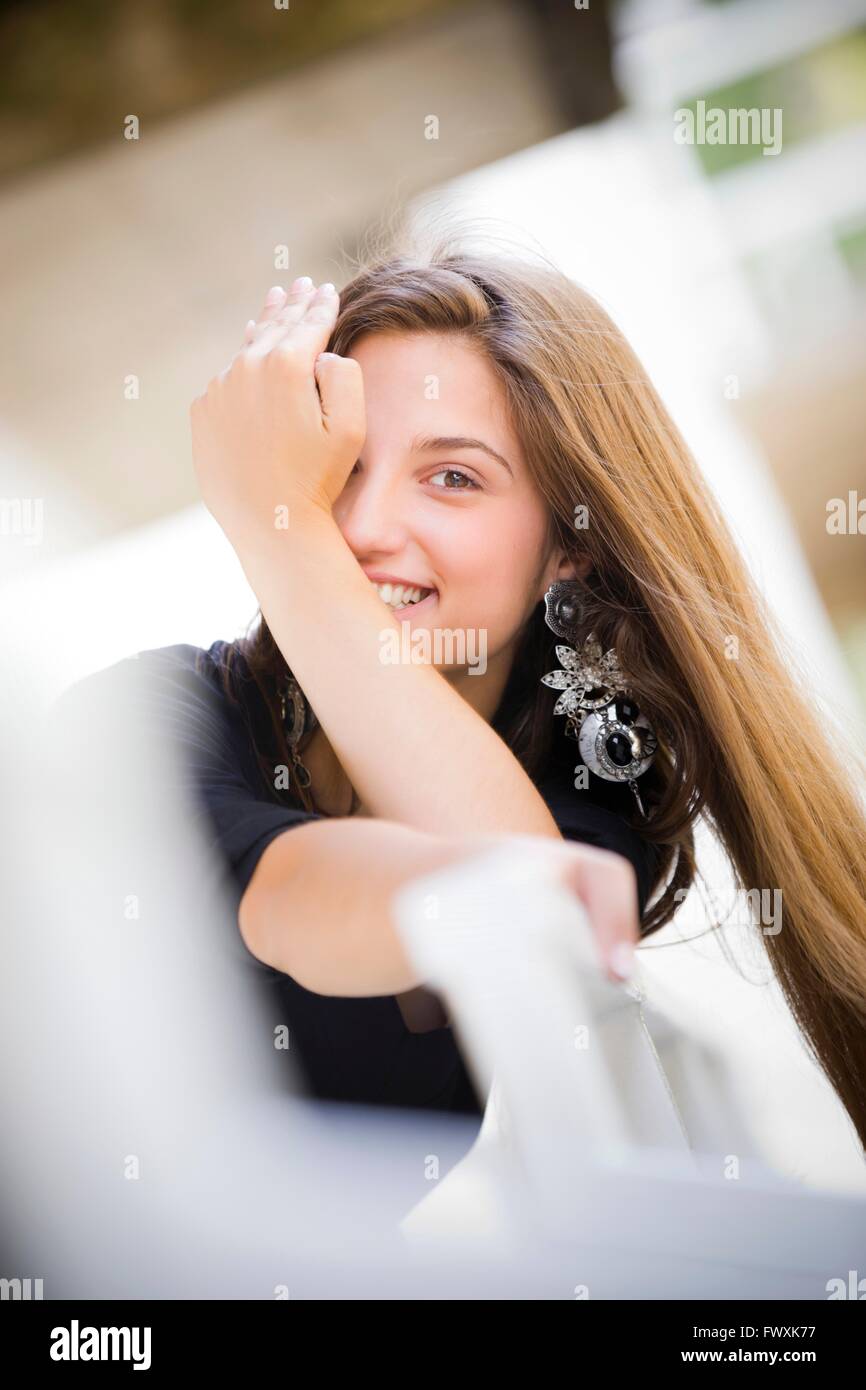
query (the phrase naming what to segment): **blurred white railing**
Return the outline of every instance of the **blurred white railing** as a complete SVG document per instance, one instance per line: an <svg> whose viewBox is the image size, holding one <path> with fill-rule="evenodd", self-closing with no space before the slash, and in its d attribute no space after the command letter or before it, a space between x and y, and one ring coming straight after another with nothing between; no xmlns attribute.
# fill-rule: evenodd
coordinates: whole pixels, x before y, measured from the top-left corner
<svg viewBox="0 0 866 1390"><path fill-rule="evenodd" d="M807 1191L772 1170L758 1150L724 1056L649 1004L639 973L632 985L613 985L601 969L586 912L561 877L561 846L531 837L512 837L507 845L406 884L393 899L398 928L424 980L446 997L469 1067L488 1105L480 1140L453 1173L403 1221L405 1235L423 1244L459 1241L508 1250L532 1228L582 1251L600 1241L643 1258L653 1249L695 1262L679 1274L682 1290L691 1278L708 1289L729 1278L732 1287L763 1289L754 1296L821 1297L824 1281L866 1244L866 1198L846 1203Z"/></svg>

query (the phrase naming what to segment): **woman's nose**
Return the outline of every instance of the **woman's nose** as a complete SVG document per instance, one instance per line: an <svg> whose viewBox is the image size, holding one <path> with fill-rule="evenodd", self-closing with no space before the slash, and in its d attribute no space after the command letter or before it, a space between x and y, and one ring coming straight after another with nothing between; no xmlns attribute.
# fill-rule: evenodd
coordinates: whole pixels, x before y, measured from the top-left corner
<svg viewBox="0 0 866 1390"><path fill-rule="evenodd" d="M405 529L405 499L398 479L376 478L351 477L333 506L333 513L344 538L356 553L374 549L384 549L397 542Z"/></svg>

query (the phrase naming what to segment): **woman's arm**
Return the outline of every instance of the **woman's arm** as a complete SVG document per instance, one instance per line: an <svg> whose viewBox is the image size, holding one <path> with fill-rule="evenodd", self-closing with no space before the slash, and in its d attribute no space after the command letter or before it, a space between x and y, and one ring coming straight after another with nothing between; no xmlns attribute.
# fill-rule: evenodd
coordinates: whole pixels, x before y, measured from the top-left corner
<svg viewBox="0 0 866 1390"><path fill-rule="evenodd" d="M404 952L391 917L391 898L396 889L415 876L443 866L460 857L452 843L391 822L333 817L291 828L271 842L264 851L240 903L239 924L244 943L255 956L314 992L342 996L393 995L421 984Z"/></svg>
<svg viewBox="0 0 866 1390"><path fill-rule="evenodd" d="M543 798L503 740L432 665L382 663L382 633L393 631L399 640L400 627L364 574L333 519L316 507L295 503L289 531L260 535L258 544L239 553L274 638L311 703L340 762L371 815L442 834L513 832L562 838Z"/></svg>
<svg viewBox="0 0 866 1390"><path fill-rule="evenodd" d="M259 333L191 405L194 464L204 500L233 544L275 640L309 700L343 768L371 815L440 834L515 832L562 838L545 802L508 747L432 665L383 664L382 633L400 638L400 625L375 592L330 514L359 453L366 430L361 368L356 360L332 355L321 358L336 321L339 299L334 291L293 289L286 302L281 292L263 314Z"/></svg>
<svg viewBox="0 0 866 1390"><path fill-rule="evenodd" d="M479 835L455 839L433 835L388 821L329 817L288 829L266 847L240 903L239 924L243 940L253 955L315 993L343 996L396 995L423 985L406 955L393 918L392 902L396 890L409 880L493 847L499 837ZM626 959L638 937L636 881L633 867L619 855L593 847L563 842L544 846L560 879L586 907L602 965L614 980L627 974Z"/></svg>

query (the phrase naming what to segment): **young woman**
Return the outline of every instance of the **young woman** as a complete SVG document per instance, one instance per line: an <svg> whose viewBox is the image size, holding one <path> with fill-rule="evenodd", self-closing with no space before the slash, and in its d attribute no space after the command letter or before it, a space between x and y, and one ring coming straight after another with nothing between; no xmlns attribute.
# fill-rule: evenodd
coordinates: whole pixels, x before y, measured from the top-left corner
<svg viewBox="0 0 866 1390"><path fill-rule="evenodd" d="M407 877L475 851L492 837L522 833L547 838L567 880L587 903L603 960L622 975L629 945L668 922L694 879L693 822L703 813L720 839L742 888L781 890L782 929L762 938L795 1018L866 1145L866 823L851 779L792 679L730 535L680 436L623 336L591 297L550 267L442 248L435 255L379 257L340 293L304 278L271 291L233 361L191 405L194 463L204 501L231 541L262 608L253 638L150 653L206 687L212 740L202 740L201 785L237 883L239 932L248 951L280 980L308 1078L317 1094L478 1109L442 1002L413 975L389 919L390 895ZM446 653L417 662L396 639L458 632L483 644L484 662Z"/></svg>

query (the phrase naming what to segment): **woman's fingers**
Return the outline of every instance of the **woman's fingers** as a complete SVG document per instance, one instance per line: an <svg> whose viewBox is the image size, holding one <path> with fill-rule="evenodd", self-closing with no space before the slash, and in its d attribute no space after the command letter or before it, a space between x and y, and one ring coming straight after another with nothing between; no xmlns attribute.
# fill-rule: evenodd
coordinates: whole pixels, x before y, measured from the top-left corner
<svg viewBox="0 0 866 1390"><path fill-rule="evenodd" d="M326 282L316 289L311 278L306 276L294 280L288 294L281 286L274 286L268 291L259 321L249 319L245 329L243 351L251 356L262 357L289 340L312 365L318 354L327 346L339 304L339 296L333 284Z"/></svg>
<svg viewBox="0 0 866 1390"><path fill-rule="evenodd" d="M257 357L264 357L277 345L294 325L303 313L307 302L313 293L312 289L301 289L290 292L282 306L268 317L260 320L250 334L250 340L245 350L250 355Z"/></svg>
<svg viewBox="0 0 866 1390"><path fill-rule="evenodd" d="M243 346L246 346L255 339L257 329L260 323L269 323L280 313L286 302L288 297L282 286L273 286L269 290L264 301L259 320L249 319L245 327ZM299 283L295 280L293 288Z"/></svg>
<svg viewBox="0 0 866 1390"><path fill-rule="evenodd" d="M288 292L280 286L273 286L268 292L261 309L259 319L248 319L244 332L244 347L254 341L263 328L271 325L279 320L291 304L297 301L298 295L306 291L312 291L313 283L310 277L298 277L292 284Z"/></svg>
<svg viewBox="0 0 866 1390"><path fill-rule="evenodd" d="M482 846L498 846L506 839L511 843L524 841L535 852L550 856L560 882L579 901L586 911L599 962L612 982L620 984L631 976L635 961L635 949L640 939L639 910L636 873L630 861L620 854L578 841L509 834L473 837Z"/></svg>
<svg viewBox="0 0 866 1390"><path fill-rule="evenodd" d="M610 851L582 845L580 854L571 857L564 870L566 881L586 908L601 959L611 978L617 982L627 979L633 971L634 949L639 939L637 880L633 866L622 856Z"/></svg>
<svg viewBox="0 0 866 1390"><path fill-rule="evenodd" d="M308 363L311 371L318 356L328 345L336 320L336 312L339 308L339 295L329 281L318 287L316 293L305 296L298 312L284 330L284 335L264 350L279 346L279 351L296 357L305 368Z"/></svg>
<svg viewBox="0 0 866 1390"><path fill-rule="evenodd" d="M360 452L366 435L365 398L362 373L359 363L354 359L322 351L315 359L314 370L319 393L323 426L327 434L334 440L351 446L354 452Z"/></svg>
<svg viewBox="0 0 866 1390"><path fill-rule="evenodd" d="M551 854L563 886L575 896L586 910L600 963L614 983L620 983L631 975L634 963L634 949L640 940L639 911L636 873L630 861L617 853L581 842L544 839L545 850Z"/></svg>
<svg viewBox="0 0 866 1390"><path fill-rule="evenodd" d="M282 286L277 285L271 287L268 291L264 301L258 322L264 325L275 320L286 305L289 296Z"/></svg>

